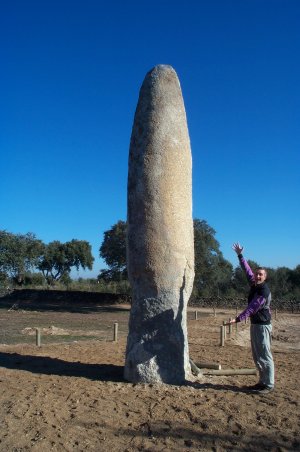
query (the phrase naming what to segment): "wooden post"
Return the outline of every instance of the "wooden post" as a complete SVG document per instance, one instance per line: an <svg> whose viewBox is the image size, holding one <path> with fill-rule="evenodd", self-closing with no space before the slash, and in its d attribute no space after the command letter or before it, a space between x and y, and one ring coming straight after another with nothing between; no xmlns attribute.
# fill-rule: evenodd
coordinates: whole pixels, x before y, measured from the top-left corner
<svg viewBox="0 0 300 452"><path fill-rule="evenodd" d="M220 346L224 346L225 344L225 336L224 329L225 331L225 326L221 325L223 326L220 326Z"/></svg>
<svg viewBox="0 0 300 452"><path fill-rule="evenodd" d="M208 363L202 362L198 362L196 363L195 363L197 367L201 369L202 368L208 369L221 370L221 365L216 363Z"/></svg>
<svg viewBox="0 0 300 452"><path fill-rule="evenodd" d="M195 320L199 319L198 318L198 312L199 311L195 310Z"/></svg>
<svg viewBox="0 0 300 452"><path fill-rule="evenodd" d="M225 321L223 321L224 331L224 340L226 340L226 326L227 322Z"/></svg>
<svg viewBox="0 0 300 452"><path fill-rule="evenodd" d="M201 371L193 361L192 359L189 359L190 364L192 373L197 376L198 375L202 373Z"/></svg>
<svg viewBox="0 0 300 452"><path fill-rule="evenodd" d="M277 320L277 307L275 310L275 320Z"/></svg>
<svg viewBox="0 0 300 452"><path fill-rule="evenodd" d="M238 329L238 322L235 322L235 331L237 335Z"/></svg>
<svg viewBox="0 0 300 452"><path fill-rule="evenodd" d="M39 348L41 345L41 332L39 328L36 328L36 344Z"/></svg>
<svg viewBox="0 0 300 452"><path fill-rule="evenodd" d="M229 323L229 334L233 333L232 332L232 325L233 324ZM229 322L232 320L230 317Z"/></svg>
<svg viewBox="0 0 300 452"><path fill-rule="evenodd" d="M236 318L238 314L238 306L236 304Z"/></svg>
<svg viewBox="0 0 300 452"><path fill-rule="evenodd" d="M213 309L214 317L216 317L216 311L215 306Z"/></svg>
<svg viewBox="0 0 300 452"><path fill-rule="evenodd" d="M118 341L118 323L114 323L114 328L113 341L116 342Z"/></svg>
<svg viewBox="0 0 300 452"><path fill-rule="evenodd" d="M223 369L221 370L203 370L203 375L217 375L221 376L232 375L256 375L257 373L256 369Z"/></svg>

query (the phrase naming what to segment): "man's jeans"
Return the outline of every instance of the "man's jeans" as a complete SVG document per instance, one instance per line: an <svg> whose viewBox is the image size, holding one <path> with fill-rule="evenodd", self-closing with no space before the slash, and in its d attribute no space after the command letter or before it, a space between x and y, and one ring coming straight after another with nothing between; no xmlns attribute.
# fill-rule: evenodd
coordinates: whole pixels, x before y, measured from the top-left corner
<svg viewBox="0 0 300 452"><path fill-rule="evenodd" d="M270 388L274 388L274 364L272 355L271 350L271 339L272 325L251 324L250 330L251 342L252 353L254 362L259 372L260 380L258 382Z"/></svg>

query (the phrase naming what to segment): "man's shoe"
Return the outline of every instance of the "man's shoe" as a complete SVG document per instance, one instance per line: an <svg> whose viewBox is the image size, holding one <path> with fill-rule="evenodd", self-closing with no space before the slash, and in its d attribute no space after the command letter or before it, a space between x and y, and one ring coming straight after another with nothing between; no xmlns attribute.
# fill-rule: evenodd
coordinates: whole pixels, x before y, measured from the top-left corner
<svg viewBox="0 0 300 452"><path fill-rule="evenodd" d="M268 394L274 390L274 387L265 386L265 384L262 388L252 391L257 394Z"/></svg>

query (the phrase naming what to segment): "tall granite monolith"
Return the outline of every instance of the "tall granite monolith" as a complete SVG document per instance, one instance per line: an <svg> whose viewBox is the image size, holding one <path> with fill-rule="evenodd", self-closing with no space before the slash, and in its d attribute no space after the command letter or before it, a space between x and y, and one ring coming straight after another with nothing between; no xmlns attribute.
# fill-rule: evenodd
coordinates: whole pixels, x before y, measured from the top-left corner
<svg viewBox="0 0 300 452"><path fill-rule="evenodd" d="M126 379L133 382L182 384L187 378L190 371L186 319L187 305L192 289L194 274L194 255L192 205L192 168L190 144L185 110L179 80L172 66L158 65L147 74L141 88L132 131L129 158L127 234L127 263L133 298L129 324L124 375Z"/></svg>

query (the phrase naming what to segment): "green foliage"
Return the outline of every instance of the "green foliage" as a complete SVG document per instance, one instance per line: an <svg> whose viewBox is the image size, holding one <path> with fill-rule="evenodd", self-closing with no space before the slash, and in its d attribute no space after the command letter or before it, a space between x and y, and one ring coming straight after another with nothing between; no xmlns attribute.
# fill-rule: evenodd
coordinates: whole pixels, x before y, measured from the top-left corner
<svg viewBox="0 0 300 452"><path fill-rule="evenodd" d="M232 265L223 257L219 243L215 238L215 231L205 220L195 219L194 222L194 238L195 260L194 296L197 295L201 297L205 297L214 295L218 296L226 294L230 288L230 284L232 272Z"/></svg>
<svg viewBox="0 0 300 452"><path fill-rule="evenodd" d="M104 232L104 239L100 248L100 257L103 258L109 268L101 270L98 278L104 281L121 281L127 279L126 256L126 231L127 227L126 222L120 220L109 230Z"/></svg>
<svg viewBox="0 0 300 452"><path fill-rule="evenodd" d="M57 282L55 282L55 288L59 290L78 291L106 293L123 294L127 294L129 295L131 291L129 283L127 280L117 281L104 281L103 279L99 280L95 278L82 278L82 277L73 280L63 277Z"/></svg>
<svg viewBox="0 0 300 452"><path fill-rule="evenodd" d="M298 265L294 270L290 271L290 278L289 276L290 281L293 286L298 286L296 287L300 288L300 265Z"/></svg>
<svg viewBox="0 0 300 452"><path fill-rule="evenodd" d="M3 289L8 287L9 285L9 279L6 273L2 272L0 272L0 289Z"/></svg>
<svg viewBox="0 0 300 452"><path fill-rule="evenodd" d="M215 237L216 231L204 220L194 219L194 228L195 266L195 276L193 294L193 298L202 297L211 297L240 296L246 297L249 287L246 277L239 264L233 269L231 263L224 258L220 249L219 243ZM109 268L102 270L98 276L99 284L108 291L113 290L121 290L121 286L123 282L129 287L127 278L126 261L126 222L120 221L109 230L104 233L104 239L100 249L100 255L105 261ZM300 265L294 270L287 269L282 267L276 270L272 269L267 269L268 273L268 279L273 296L273 298L295 298L300 296ZM248 263L254 271L260 265L250 259ZM118 284L118 289L113 285ZM125 289L121 291L125 294Z"/></svg>
<svg viewBox="0 0 300 452"><path fill-rule="evenodd" d="M52 284L62 278L66 281L68 280L68 276L73 266L79 271L79 267L91 270L94 259L91 253L91 245L87 242L73 239L72 241L64 243L58 241L54 241L45 246L44 253L40 262L38 268L43 274L46 279L48 284Z"/></svg>
<svg viewBox="0 0 300 452"><path fill-rule="evenodd" d="M0 288L11 287L14 283L29 286L42 286L46 278L47 284L57 284L62 288L70 290L82 290L117 293L130 293L130 287L127 276L126 259L126 222L120 221L109 230L104 233L104 239L100 249L100 255L105 261L109 268L101 270L98 279L87 279L71 280L70 273L72 268L92 269L94 259L91 253L91 246L87 241L74 240L64 243L54 241L46 245L32 233L22 234L15 234L2 230L0 234ZM246 296L249 288L245 275L239 265L234 269L230 263L223 257L219 243L215 237L216 231L204 220L194 219L195 272L195 277L193 297L202 297ZM267 268L269 285L274 299L299 300L300 296L300 264L294 270L282 266L276 269ZM254 271L259 266L256 262L249 260L249 264ZM37 268L41 273L34 272Z"/></svg>
<svg viewBox="0 0 300 452"><path fill-rule="evenodd" d="M292 288L293 293L293 297L298 300L300 299L300 265L297 265L295 269L290 271L289 280L293 289Z"/></svg>
<svg viewBox="0 0 300 452"><path fill-rule="evenodd" d="M282 299L287 299L291 297L291 292L293 291L291 279L291 275L293 274L293 271L285 267L280 267L275 270L268 268L267 271L268 275L267 279L271 289L273 298Z"/></svg>
<svg viewBox="0 0 300 452"><path fill-rule="evenodd" d="M64 285L67 289L69 289L72 283L72 280L69 274L70 273L64 272L66 273L63 273L60 279L60 283Z"/></svg>
<svg viewBox="0 0 300 452"><path fill-rule="evenodd" d="M37 239L33 233L21 234L15 234L4 231L0 231L0 271L9 277L14 278L18 284L22 284L24 281L25 274L36 267L39 262L44 249L44 245L41 241Z"/></svg>
<svg viewBox="0 0 300 452"><path fill-rule="evenodd" d="M39 286L40 287L45 285L45 279L42 273L38 272L39 273L29 273L29 272L25 274L24 281L24 286L28 286L33 287Z"/></svg>
<svg viewBox="0 0 300 452"><path fill-rule="evenodd" d="M131 292L131 288L128 280L112 281L104 281L103 279L99 279L99 284L98 291L105 293L111 293L128 294L128 296Z"/></svg>
<svg viewBox="0 0 300 452"><path fill-rule="evenodd" d="M209 294L220 295L229 291L232 272L232 266L229 262L225 260L219 248L219 244L215 238L215 232L204 220L194 220L195 250L195 286L194 295L199 295L204 296ZM109 268L100 271L98 279L105 283L127 281L126 256L126 222L120 221L109 230L104 233L104 239L100 249L100 255L105 261Z"/></svg>

